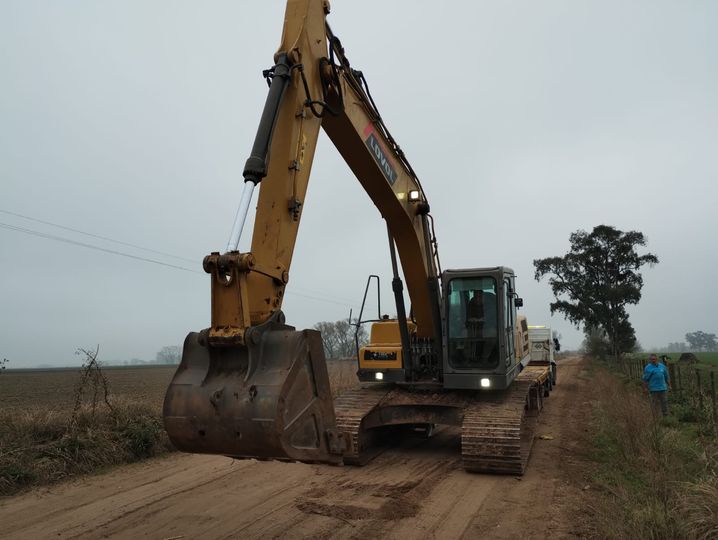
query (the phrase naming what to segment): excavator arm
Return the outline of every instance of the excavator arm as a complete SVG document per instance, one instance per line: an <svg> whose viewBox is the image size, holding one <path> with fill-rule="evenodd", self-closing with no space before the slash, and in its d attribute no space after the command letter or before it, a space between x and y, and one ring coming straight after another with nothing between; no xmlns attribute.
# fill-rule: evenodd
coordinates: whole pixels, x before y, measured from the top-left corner
<svg viewBox="0 0 718 540"><path fill-rule="evenodd" d="M370 94L362 73L352 68L342 46L325 21L330 7L326 0L288 0L280 48L274 57L275 65L264 73L270 87L250 157L245 164L243 193L226 252L214 252L204 259L204 268L211 276L211 328L186 336L181 364L166 394L164 409L165 426L172 441L180 450L236 456L338 462L350 443L337 428L320 334L312 330L297 331L285 323L281 308L289 273L319 131L322 126L387 222L395 279L394 285L406 362L410 361L406 320L394 252L396 246L412 305L415 337L441 346L440 300L438 262L428 206L421 184L382 120ZM260 186L250 253L240 253L237 249L255 187Z"/></svg>
<svg viewBox="0 0 718 540"><path fill-rule="evenodd" d="M427 215L429 208L419 181L385 126L369 94L362 74L351 67L338 40L331 32L325 19L329 2L318 0L290 0L287 5L282 42L275 56L275 64L266 74L270 83L270 90L253 149L244 171L245 189L226 254L213 253L205 260L205 269L213 275L211 343L243 343L246 329L265 322L281 308L304 203L320 125L324 129L386 221L400 258L420 337L434 337L436 330L434 324L436 304L428 281L438 278ZM237 253L236 249L251 194L257 184L260 188L250 253Z"/></svg>

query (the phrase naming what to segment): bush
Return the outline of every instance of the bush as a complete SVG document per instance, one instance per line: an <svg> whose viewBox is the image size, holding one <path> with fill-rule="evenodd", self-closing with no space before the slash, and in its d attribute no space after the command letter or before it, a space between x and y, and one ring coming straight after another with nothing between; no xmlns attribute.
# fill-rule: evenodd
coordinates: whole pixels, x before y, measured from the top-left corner
<svg viewBox="0 0 718 540"><path fill-rule="evenodd" d="M22 413L0 412L0 495L6 495L14 493L26 486L49 483L79 474L93 472L113 465L130 462L167 452L172 448L168 440L158 413L152 406L130 402L113 402L113 408L100 410L86 406L80 407L74 414L37 410L32 410Z"/></svg>

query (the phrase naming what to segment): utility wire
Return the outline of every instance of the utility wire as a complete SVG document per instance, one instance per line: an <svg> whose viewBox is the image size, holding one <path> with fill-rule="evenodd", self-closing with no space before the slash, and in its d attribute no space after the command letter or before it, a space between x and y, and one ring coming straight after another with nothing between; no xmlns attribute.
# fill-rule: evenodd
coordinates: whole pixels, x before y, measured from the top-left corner
<svg viewBox="0 0 718 540"><path fill-rule="evenodd" d="M131 247L148 252L169 257L188 262L195 263L198 261L191 259L156 250L104 236L95 234L47 221L2 209L0 209L0 213L10 215L31 221L51 226L76 233L126 246Z"/></svg>
<svg viewBox="0 0 718 540"><path fill-rule="evenodd" d="M199 274L205 273L193 269L127 253L81 242L71 239L9 224L0 222L0 228L22 233L37 237L65 243L99 251L159 265L184 271ZM345 300L345 301L312 295L289 289L285 293L289 295L294 295L310 299L346 306L347 304L354 305L352 301ZM11 212L4 212L10 214L14 214Z"/></svg>
<svg viewBox="0 0 718 540"><path fill-rule="evenodd" d="M15 226L0 222L0 228L11 230L38 237L79 246L129 258L143 261L159 265L177 269L189 272L201 274L202 272L181 266L139 256L133 255L127 253L105 248L59 236L53 235L30 229Z"/></svg>

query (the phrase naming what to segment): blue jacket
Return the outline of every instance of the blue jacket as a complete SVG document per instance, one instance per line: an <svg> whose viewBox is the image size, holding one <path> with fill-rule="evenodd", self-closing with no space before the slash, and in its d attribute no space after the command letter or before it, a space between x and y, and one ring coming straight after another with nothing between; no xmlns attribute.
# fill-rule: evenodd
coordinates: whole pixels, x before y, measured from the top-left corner
<svg viewBox="0 0 718 540"><path fill-rule="evenodd" d="M648 383L648 387L649 391L665 391L667 390L670 379L668 371L665 365L659 362L655 367L652 363L647 364L644 370L642 380Z"/></svg>

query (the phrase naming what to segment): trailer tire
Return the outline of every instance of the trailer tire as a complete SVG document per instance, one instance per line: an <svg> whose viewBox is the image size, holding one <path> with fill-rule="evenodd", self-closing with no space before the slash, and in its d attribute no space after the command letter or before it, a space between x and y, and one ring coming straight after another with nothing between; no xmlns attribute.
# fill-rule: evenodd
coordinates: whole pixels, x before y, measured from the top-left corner
<svg viewBox="0 0 718 540"><path fill-rule="evenodd" d="M551 376L552 384L554 387L557 383L557 368L556 364L552 364L551 367Z"/></svg>

